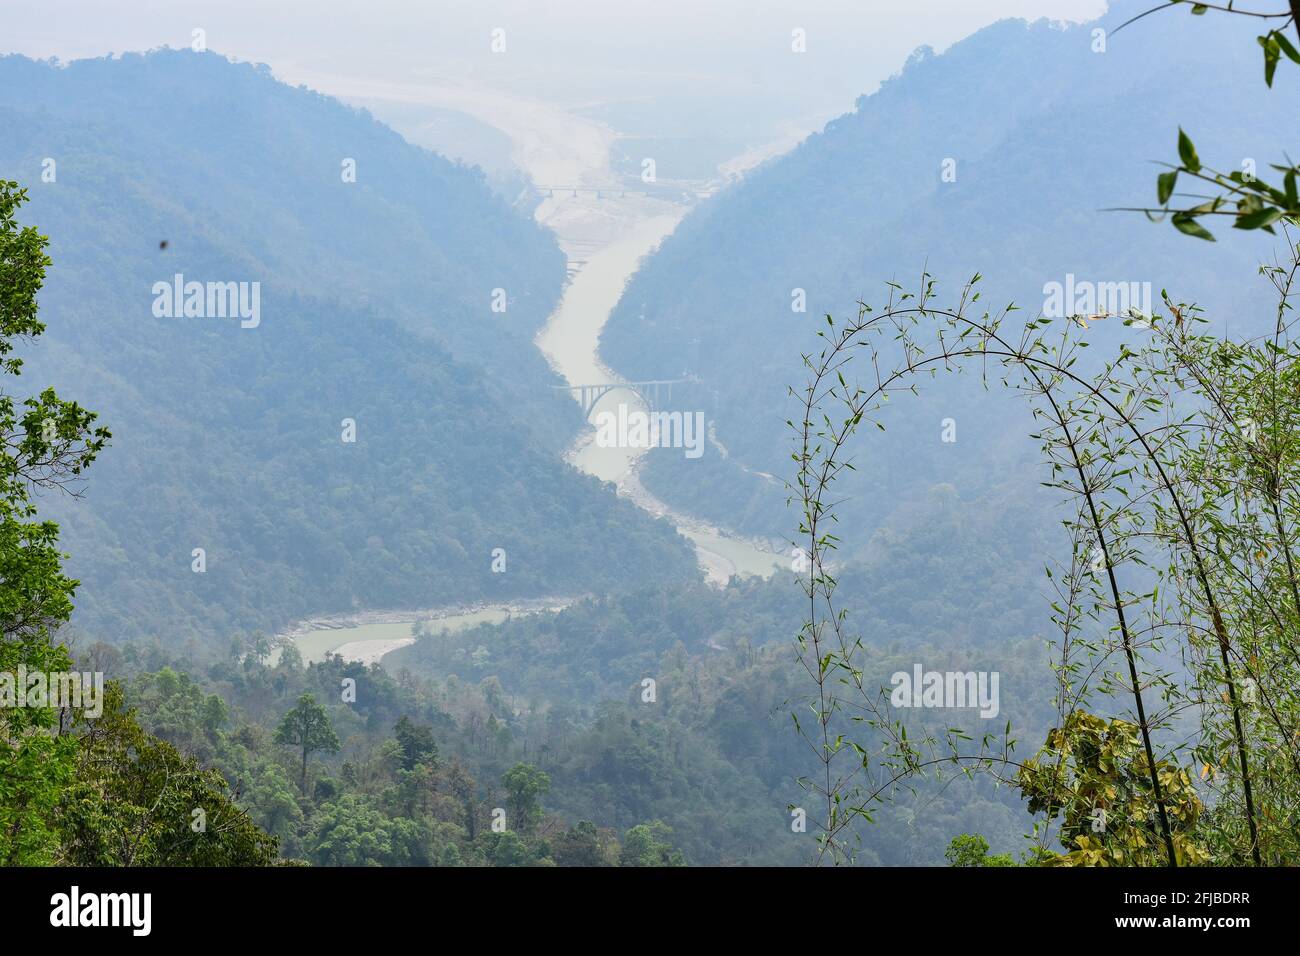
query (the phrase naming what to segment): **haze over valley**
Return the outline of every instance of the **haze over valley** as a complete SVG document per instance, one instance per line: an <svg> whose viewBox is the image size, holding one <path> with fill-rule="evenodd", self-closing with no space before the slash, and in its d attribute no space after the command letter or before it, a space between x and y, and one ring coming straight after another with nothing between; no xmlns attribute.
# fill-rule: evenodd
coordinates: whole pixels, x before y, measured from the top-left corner
<svg viewBox="0 0 1300 956"><path fill-rule="evenodd" d="M5 13L0 59L0 346L6 501L0 545L0 773L0 856L13 866L478 866L1293 866L1296 716L1296 347L1289 338L1300 213L1290 139L1300 107L1300 26L1284 8L1263 18L1175 3L1150 14L1135 0L648 2L135 3L124 11L75 0ZM99 675L105 709L5 704L3 676L22 673Z"/></svg>

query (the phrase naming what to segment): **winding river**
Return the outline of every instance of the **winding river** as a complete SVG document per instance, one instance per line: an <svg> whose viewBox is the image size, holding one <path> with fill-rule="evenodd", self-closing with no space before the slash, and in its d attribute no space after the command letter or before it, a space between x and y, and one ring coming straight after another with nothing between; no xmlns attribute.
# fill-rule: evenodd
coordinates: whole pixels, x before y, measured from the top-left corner
<svg viewBox="0 0 1300 956"><path fill-rule="evenodd" d="M545 104L488 94L435 89L419 93L429 103L457 108L504 131L511 139L513 161L539 184L564 183L571 188L551 190L534 212L538 221L553 232L568 259L569 281L559 304L535 341L557 374L571 386L625 382L600 360L599 336L633 273L689 212L689 204L632 192L609 168L609 148L617 135L606 127ZM565 457L577 469L614 484L618 492L657 517L666 517L694 546L699 563L709 583L721 587L734 575L769 575L785 561L762 543L749 541L669 508L643 487L637 474L646 449L598 446L592 427L581 433ZM410 612L374 612L303 622L283 636L293 639L309 662L332 652L371 664L398 647L413 643L414 621L433 619L434 629L456 630L486 621L498 622L513 614L562 609L571 599ZM635 390L616 388L604 395L592 409L591 419L624 403L631 410L647 410ZM417 130L398 129L418 143Z"/></svg>
<svg viewBox="0 0 1300 956"><path fill-rule="evenodd" d="M569 258L572 278L557 309L536 339L553 368L571 386L625 381L600 360L599 337L626 284L639 265L676 226L688 210L682 205L642 196L597 195L596 190L548 198L537 210L537 219L552 228ZM578 469L616 485L618 491L655 516L667 517L694 545L699 563L711 584L724 585L732 575L769 575L780 561L779 556L737 536L673 510L647 491L638 479L638 469L647 449L628 447L600 447L594 440L594 430L579 435L567 458ZM638 394L630 389L614 389L603 396L592 409L591 418L624 405L635 412L648 410Z"/></svg>

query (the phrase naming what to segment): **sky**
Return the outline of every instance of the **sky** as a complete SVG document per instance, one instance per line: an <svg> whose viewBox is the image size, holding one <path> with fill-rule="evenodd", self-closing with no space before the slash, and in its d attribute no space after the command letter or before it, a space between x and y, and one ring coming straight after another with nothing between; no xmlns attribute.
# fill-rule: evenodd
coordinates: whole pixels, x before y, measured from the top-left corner
<svg viewBox="0 0 1300 956"><path fill-rule="evenodd" d="M69 59L164 46L189 47L193 28L205 29L209 48L236 58L268 63L287 81L311 73L397 81L432 77L576 102L634 88L646 94L687 81L706 81L716 89L801 87L817 102L837 102L847 110L854 98L897 70L909 53L923 43L940 49L1005 16L1081 21L1104 13L1105 0L451 0L48 0L36 4L2 0L4 27L0 49L32 56ZM791 32L798 27L807 31L807 54L791 56ZM506 51L491 52L491 30L505 29Z"/></svg>
<svg viewBox="0 0 1300 956"><path fill-rule="evenodd" d="M492 121L509 97L516 115L530 103L585 115L626 135L700 137L714 131L727 141L721 152L738 152L817 129L900 69L910 53L923 44L940 51L992 22L1009 17L1077 21L1095 19L1106 11L1106 0L215 0L44 0L40 4L0 0L0 51L66 60L161 47L187 48L200 28L209 49L236 59L269 64L277 76L368 107L407 134L423 126L409 111L410 102L428 100L444 110L455 103L448 90L497 95L493 110L478 109L478 118ZM795 53L795 30L803 30L803 52ZM384 108L405 101L403 110Z"/></svg>

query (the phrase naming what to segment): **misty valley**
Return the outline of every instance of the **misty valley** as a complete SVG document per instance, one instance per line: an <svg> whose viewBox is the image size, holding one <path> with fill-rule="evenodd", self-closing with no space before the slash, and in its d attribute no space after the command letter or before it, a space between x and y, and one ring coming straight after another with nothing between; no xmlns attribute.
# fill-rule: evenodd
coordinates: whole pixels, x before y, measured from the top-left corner
<svg viewBox="0 0 1300 956"><path fill-rule="evenodd" d="M167 938L185 923L184 899L349 900L331 920L402 908L408 869L668 869L805 867L907 869L871 902L912 918L925 898L976 908L1015 898L1045 922L1066 900L1083 927L1245 928L1278 899L1259 886L1300 864L1300 347L1292 337L1300 264L1300 171L1289 157L1300 103L1300 8L1106 0L599 4L335 4L174 3L155 11L70 0L66 10L0 12L0 475L0 858L41 904L5 907L44 928ZM1131 882L1066 883L1028 869L1121 870ZM651 899L610 873L619 906ZM341 894L319 871L348 871L360 896ZM466 884L485 900L506 883Z"/></svg>

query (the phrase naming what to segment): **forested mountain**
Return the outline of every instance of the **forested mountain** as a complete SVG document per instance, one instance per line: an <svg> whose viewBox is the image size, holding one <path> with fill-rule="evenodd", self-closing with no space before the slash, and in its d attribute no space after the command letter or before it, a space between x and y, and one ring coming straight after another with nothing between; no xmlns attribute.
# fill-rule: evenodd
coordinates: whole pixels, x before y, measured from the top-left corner
<svg viewBox="0 0 1300 956"><path fill-rule="evenodd" d="M60 522L71 574L82 580L74 623L98 638L229 639L236 631L271 630L299 616L366 607L414 607L605 590L632 574L665 584L697 576L691 552L677 534L560 462L558 450L581 423L575 406L548 387L554 380L530 340L560 293L564 260L550 236L491 193L478 173L408 145L389 129L331 99L278 84L266 70L208 55L166 51L57 66L10 56L0 61L0 174L31 185L22 220L50 236L51 269L39 304L49 329L23 375L38 385L70 385L115 433L81 499L46 494L41 511ZM187 281L260 283L258 320L159 316L155 283L170 286L176 273ZM506 312L490 309L496 288L506 289ZM343 160L356 159L356 182L344 182ZM493 549L504 550L504 573L492 572ZM196 573L194 549L203 549L204 572Z"/></svg>
<svg viewBox="0 0 1300 956"><path fill-rule="evenodd" d="M443 682L448 700L477 688L513 744L497 761L516 753L538 762L556 782L550 805L570 820L587 818L624 829L651 818L666 823L691 863L793 864L809 859L808 834L792 831L789 807L812 805L797 781L814 767L806 746L791 729L791 714L805 712L806 674L790 665L790 636L799 630L803 609L793 577L780 574L770 581L736 581L721 591L699 585L667 596L649 590L584 602L553 615L533 615L453 634L432 634L384 659L388 671ZM891 675L921 660L934 667L1000 669L1006 711L996 720L981 720L970 711L944 715L974 735L998 729L1007 718L1031 741L1044 732L1050 718L1050 690L1041 679L1045 645L956 590L921 598L920 622L892 596L916 583L908 568L883 566L844 575L844 596L856 609L853 625L870 645L862 661L869 685L889 686ZM980 784L929 789L882 810L882 825L865 829L863 861L892 865L939 864L948 841L968 829L986 833L1000 849L1020 852L1029 823L1018 795ZM996 643L962 626L973 606L989 621ZM470 743L481 755L495 751L488 743Z"/></svg>
<svg viewBox="0 0 1300 956"><path fill-rule="evenodd" d="M790 666L789 635L800 624L793 580L781 575L770 581L734 582L727 588L646 589L452 634L421 627L422 640L371 667L333 657L305 666L294 649L268 667L251 654L198 668L159 642L136 642L121 651L102 644L80 648L79 660L123 678L148 730L242 784L242 805L254 822L279 840L282 854L322 865L588 865L629 861L640 842L652 835L692 864L802 864L814 853L815 832L793 829L790 806L815 808L797 781L811 766L807 749L789 727L806 689L802 674ZM880 824L864 832L863 863L942 865L944 847L960 832L981 832L1001 851L1021 852L1028 824L1019 795L978 779L941 788L922 781L919 794L880 809ZM1034 741L1047 727L1049 695L1041 685L1042 643L1026 639L973 649L958 646L963 604L939 598L931 607L938 630L893 641L880 631L865 663L871 679L888 684L889 675L922 659L930 666L1001 667L1004 711L991 723L967 711L918 720L915 729L947 721L981 733L1009 718ZM339 750L312 752L302 772L297 751L274 738L277 726L305 692L313 695L337 734ZM512 771L521 764L546 776L536 798L539 819L521 827L512 808ZM402 721L423 729L430 760L407 760ZM494 807L506 807L510 832L497 835L487 828ZM341 703L338 689L343 678L356 680L356 701ZM578 858L573 842L601 845L598 855ZM861 577L850 576L845 588L860 599Z"/></svg>
<svg viewBox="0 0 1300 956"><path fill-rule="evenodd" d="M1261 172L1285 151L1287 127L1272 120L1300 113L1300 78L1280 73L1271 91L1261 87L1257 45L1248 18L1159 17L1102 37L1144 6L1125 1L1096 24L1073 26L1008 21L987 28L940 55L920 49L901 73L793 151L696 209L635 275L603 334L602 353L612 366L632 378L691 377L697 384L674 395L682 407L704 409L719 442L697 461L664 452L652 455L645 478L651 490L684 508L766 536L791 529L782 480L791 477L789 419L801 420L787 389L806 380L798 356L819 351L825 314L856 318L859 301L881 306L890 280L916 292L923 269L939 280L935 305L953 305L965 280L982 272L982 306L995 310L1014 301L1023 320L1041 314L1048 282L1148 282L1154 309L1164 288L1179 301L1197 301L1240 333L1272 316L1269 286L1248 281L1260 260L1273 258L1272 237L1234 235L1232 243L1189 243L1172 229L1108 207L1153 205L1158 167L1142 160L1173 160L1181 120L1207 160L1232 171L1253 158ZM884 435L873 429L855 442L857 474L841 478L846 552L870 545L872 532L885 525L896 538L925 523L926 499L952 497L959 507L991 511L1012 524L1009 540L1041 532L1051 499L1034 490L1040 476L1027 408L1019 397L984 391L975 377L942 376L889 408ZM1138 332L1111 321L1094 323L1089 334L1097 353ZM954 420L956 442L942 441L946 418ZM945 564L941 552L930 556L936 572ZM1012 547L1004 559L1015 560L1027 550Z"/></svg>
<svg viewBox="0 0 1300 956"><path fill-rule="evenodd" d="M140 256L167 239L169 256L145 258L146 286L169 272L206 269L208 255L226 254L235 273L210 278L246 279L367 308L435 339L455 357L478 365L493 376L493 389L529 406L529 418L556 440L567 439L577 414L542 385L553 378L531 340L550 312L564 278L564 258L550 233L488 193L481 173L411 145L366 113L303 87L295 89L275 80L267 67L233 63L213 53L163 50L59 65L5 56L0 103L11 126L3 148L7 174L27 184L62 187L33 190L32 207L51 236L66 273L83 270L84 237L115 241L99 252L102 267L108 255ZM120 260L114 288L136 290ZM46 158L56 161L57 183L43 182ZM493 311L494 291L504 290L505 311ZM51 295L74 280L66 274Z"/></svg>

